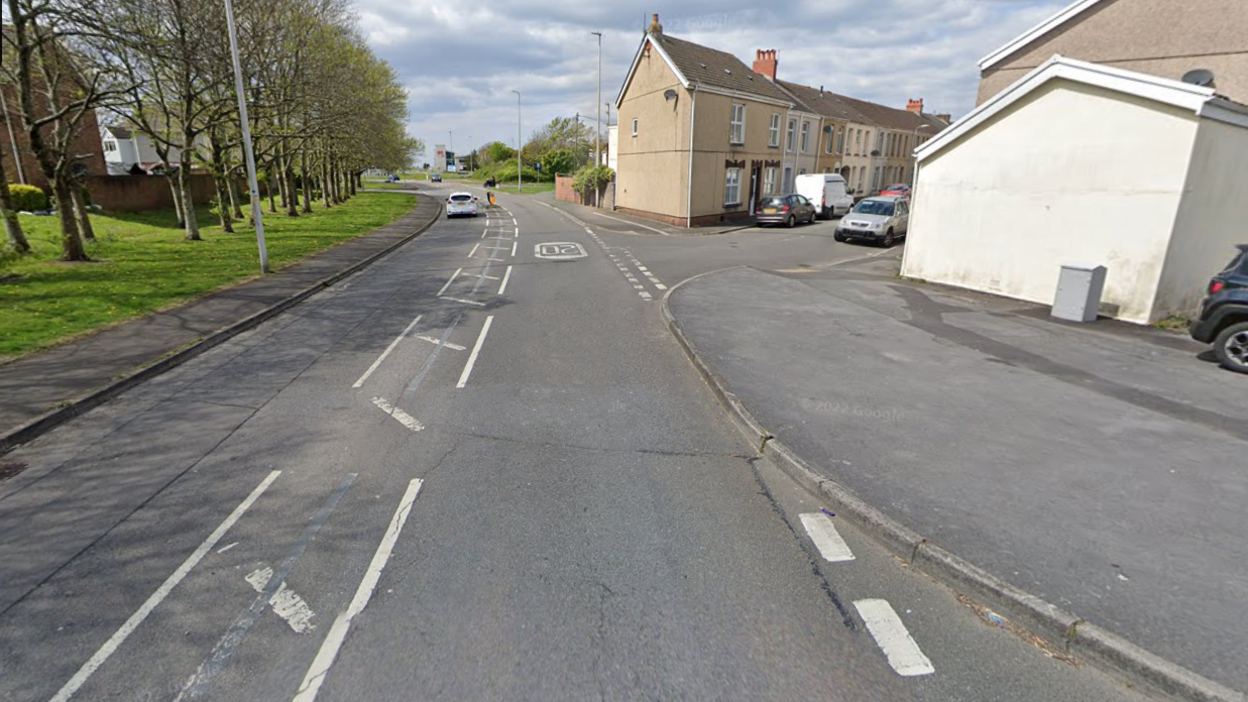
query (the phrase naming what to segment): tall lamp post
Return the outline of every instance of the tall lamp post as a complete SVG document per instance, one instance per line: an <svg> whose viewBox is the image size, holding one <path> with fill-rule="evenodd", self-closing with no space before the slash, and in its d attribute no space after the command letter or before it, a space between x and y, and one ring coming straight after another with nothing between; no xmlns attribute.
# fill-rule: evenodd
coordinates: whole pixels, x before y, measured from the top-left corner
<svg viewBox="0 0 1248 702"><path fill-rule="evenodd" d="M601 50L602 38L602 32L590 32L597 37L598 47L598 81L596 105L595 134L595 169L601 165L601 141L600 137L601 119L601 87L602 65L602 54ZM599 207L599 188L595 186L595 207Z"/></svg>
<svg viewBox="0 0 1248 702"><path fill-rule="evenodd" d="M250 128L245 98L244 85L239 56L237 35L231 0L224 0L235 80L235 84L239 108L242 139L249 184L249 190L258 246L261 272L266 274L270 272L267 253Z"/></svg>
<svg viewBox="0 0 1248 702"><path fill-rule="evenodd" d="M928 129L931 125L925 124L918 126L914 131L915 143L914 147L917 148L918 144L918 134L921 130ZM913 189L917 184L917 159L912 171L912 177L911 188Z"/></svg>
<svg viewBox="0 0 1248 702"><path fill-rule="evenodd" d="M522 148L521 125L522 121L521 102L521 93L517 90L510 90L517 95L517 113L518 117L517 126L517 174L518 192L522 192Z"/></svg>

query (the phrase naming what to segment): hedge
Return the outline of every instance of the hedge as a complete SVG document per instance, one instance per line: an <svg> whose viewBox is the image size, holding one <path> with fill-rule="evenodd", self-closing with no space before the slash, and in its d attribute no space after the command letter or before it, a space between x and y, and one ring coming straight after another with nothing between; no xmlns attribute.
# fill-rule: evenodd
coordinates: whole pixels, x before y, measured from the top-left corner
<svg viewBox="0 0 1248 702"><path fill-rule="evenodd" d="M14 209L18 211L30 211L47 210L49 203L47 195L40 189L34 186L19 184L10 184L9 187Z"/></svg>

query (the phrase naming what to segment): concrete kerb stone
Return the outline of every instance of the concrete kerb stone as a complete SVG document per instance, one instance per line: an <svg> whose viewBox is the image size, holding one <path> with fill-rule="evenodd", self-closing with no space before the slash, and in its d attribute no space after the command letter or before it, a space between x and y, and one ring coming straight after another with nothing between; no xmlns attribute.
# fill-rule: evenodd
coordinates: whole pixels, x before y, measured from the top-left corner
<svg viewBox="0 0 1248 702"><path fill-rule="evenodd" d="M391 253L427 231L440 217L442 206L439 202L431 218L412 233L380 251L262 310L217 331L190 345L120 378L104 387L65 403L64 405L0 434L0 456L5 454L142 383L181 365L231 338L260 324Z"/></svg>
<svg viewBox="0 0 1248 702"><path fill-rule="evenodd" d="M827 501L833 511L878 540L907 564L952 588L970 594L1069 655L1092 664L1149 691L1175 699L1197 702L1248 702L1248 696L1221 685L1147 651L1106 630L1014 586L938 546L867 503L839 483L823 477L762 426L701 357L670 309L670 299L681 287L700 278L742 266L737 266L696 275L673 286L662 298L661 312L666 325L736 425L763 455L811 493Z"/></svg>

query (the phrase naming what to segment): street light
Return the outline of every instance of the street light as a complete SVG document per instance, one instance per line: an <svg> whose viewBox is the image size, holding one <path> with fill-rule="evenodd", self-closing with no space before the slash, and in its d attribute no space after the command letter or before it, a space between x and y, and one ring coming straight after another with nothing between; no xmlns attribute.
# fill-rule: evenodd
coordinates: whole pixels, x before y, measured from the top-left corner
<svg viewBox="0 0 1248 702"><path fill-rule="evenodd" d="M600 133L601 107L602 53L601 49L602 39L602 32L590 32L597 37L598 47L598 81L596 105L595 134L595 169L601 165L601 146ZM599 207L599 188L595 186L595 207Z"/></svg>
<svg viewBox="0 0 1248 702"><path fill-rule="evenodd" d="M517 113L518 117L517 126L517 172L518 192L522 192L522 148L521 125L522 121L521 102L521 93L517 90L510 90L517 95Z"/></svg>
<svg viewBox="0 0 1248 702"><path fill-rule="evenodd" d="M245 100L244 85L239 56L237 35L231 0L225 0L225 8L239 110L245 160L248 176L252 213L254 219L260 263L262 273L269 273L269 269L256 172L249 121Z"/></svg>

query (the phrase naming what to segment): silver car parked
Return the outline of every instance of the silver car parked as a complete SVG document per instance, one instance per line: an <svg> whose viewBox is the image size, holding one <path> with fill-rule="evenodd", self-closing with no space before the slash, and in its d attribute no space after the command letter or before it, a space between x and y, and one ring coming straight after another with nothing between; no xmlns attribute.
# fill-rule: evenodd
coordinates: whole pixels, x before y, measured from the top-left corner
<svg viewBox="0 0 1248 702"><path fill-rule="evenodd" d="M905 237L908 229L909 201L905 197L889 196L878 196L864 199L857 203L848 215L842 218L834 235L836 241L842 242L852 239L864 239L881 243L886 247L890 247L899 239Z"/></svg>

